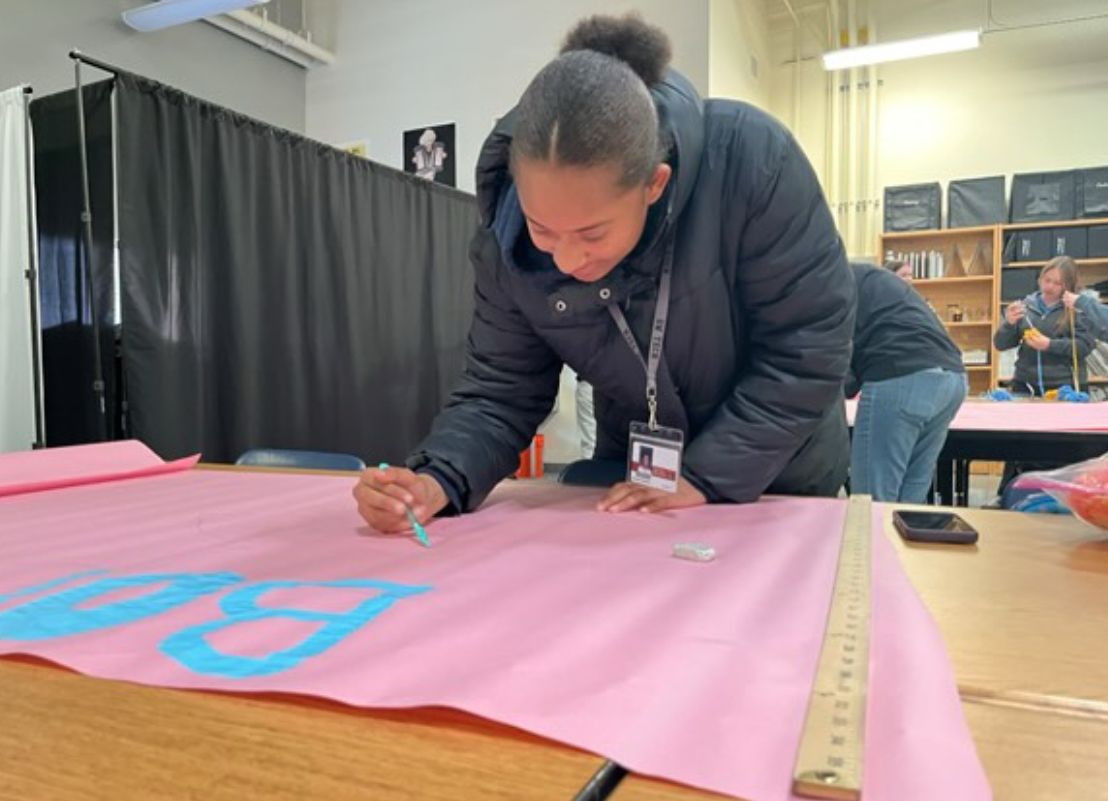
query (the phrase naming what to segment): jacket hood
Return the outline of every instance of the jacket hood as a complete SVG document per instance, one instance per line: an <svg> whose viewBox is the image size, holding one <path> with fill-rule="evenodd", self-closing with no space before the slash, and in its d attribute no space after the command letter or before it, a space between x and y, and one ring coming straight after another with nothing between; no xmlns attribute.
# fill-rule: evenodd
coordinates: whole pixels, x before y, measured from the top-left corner
<svg viewBox="0 0 1108 801"><path fill-rule="evenodd" d="M670 192L672 218L679 216L695 186L703 145L703 116L702 101L690 81L674 70L669 70L663 80L650 89L658 113L661 136L669 143L668 159L674 168L674 177ZM510 151L517 111L514 107L510 112L500 119L484 143L477 162L475 183L478 204L483 224L497 231L498 237L517 230L516 221L502 220L497 224L498 217L518 207L518 199L513 202L514 192L509 193L512 183L508 168ZM501 242L502 247L510 247L511 243Z"/></svg>

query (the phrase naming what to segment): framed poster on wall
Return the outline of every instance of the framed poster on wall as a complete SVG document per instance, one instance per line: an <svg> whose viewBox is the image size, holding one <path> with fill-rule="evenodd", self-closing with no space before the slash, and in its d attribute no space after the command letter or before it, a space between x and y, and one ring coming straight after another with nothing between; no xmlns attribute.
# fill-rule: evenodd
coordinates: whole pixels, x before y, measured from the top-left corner
<svg viewBox="0 0 1108 801"><path fill-rule="evenodd" d="M455 125L451 123L412 129L403 133L404 171L421 178L452 187L456 186L455 153Z"/></svg>

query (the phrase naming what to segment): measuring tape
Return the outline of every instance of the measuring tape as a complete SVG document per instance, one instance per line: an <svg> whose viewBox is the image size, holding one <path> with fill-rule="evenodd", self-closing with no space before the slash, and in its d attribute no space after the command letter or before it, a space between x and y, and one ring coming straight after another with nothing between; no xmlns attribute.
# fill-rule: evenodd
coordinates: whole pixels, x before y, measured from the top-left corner
<svg viewBox="0 0 1108 801"><path fill-rule="evenodd" d="M795 794L812 798L852 801L861 797L864 740L869 658L870 588L870 555L872 535L872 498L867 495L854 495L849 501L829 616L812 693L810 698L791 787Z"/></svg>

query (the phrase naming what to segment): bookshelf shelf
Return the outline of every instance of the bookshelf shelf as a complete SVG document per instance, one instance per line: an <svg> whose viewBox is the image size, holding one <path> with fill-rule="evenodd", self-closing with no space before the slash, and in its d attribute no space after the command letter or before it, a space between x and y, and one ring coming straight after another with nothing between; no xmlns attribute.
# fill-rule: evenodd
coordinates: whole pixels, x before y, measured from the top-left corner
<svg viewBox="0 0 1108 801"><path fill-rule="evenodd" d="M1049 262L1042 261L1034 262L1009 262L1004 265L1003 269L1021 269L1042 268ZM1089 258L1085 259L1074 259L1074 262L1080 267L1108 267L1108 258Z"/></svg>
<svg viewBox="0 0 1108 801"><path fill-rule="evenodd" d="M935 286L976 283L989 284L994 280L991 274L986 276L975 276L955 277L931 279L915 279L913 283L923 286Z"/></svg>
<svg viewBox="0 0 1108 801"><path fill-rule="evenodd" d="M1093 226L1108 225L1108 218L1102 218L1100 219L1088 219L1061 221L1034 223L1013 223L1000 226L1004 231L1052 229Z"/></svg>

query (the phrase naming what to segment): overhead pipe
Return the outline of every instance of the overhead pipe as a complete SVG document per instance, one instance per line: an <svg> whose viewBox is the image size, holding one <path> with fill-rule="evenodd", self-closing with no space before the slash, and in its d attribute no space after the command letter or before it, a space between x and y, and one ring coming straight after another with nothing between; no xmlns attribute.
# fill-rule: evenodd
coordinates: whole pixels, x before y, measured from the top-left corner
<svg viewBox="0 0 1108 801"><path fill-rule="evenodd" d="M868 69L869 99L869 112L867 141L868 145L867 192L866 215L868 220L866 246L876 248L878 261L883 259L878 242L879 236L883 229L881 210L882 206L879 197L880 183L878 179L879 150L880 100L881 95L878 65L870 65ZM878 42L876 14L873 0L869 0L868 18L869 41Z"/></svg>
<svg viewBox="0 0 1108 801"><path fill-rule="evenodd" d="M830 180L829 196L836 221L841 236L844 232L842 197L842 115L844 99L843 92L843 73L833 72L827 74L832 87L832 102L830 106L831 119ZM832 18L831 36L834 44L838 42L840 27L840 15L839 0L831 0Z"/></svg>
<svg viewBox="0 0 1108 801"><path fill-rule="evenodd" d="M847 162L845 236L848 255L856 255L856 218L854 213L857 191L858 145L858 106L857 83L858 74L856 69L851 69L847 71L848 81L848 95L846 135L846 158ZM857 27L856 0L847 0L848 47L857 47Z"/></svg>
<svg viewBox="0 0 1108 801"><path fill-rule="evenodd" d="M269 21L266 17L244 10L239 10L204 19L204 21L254 44L267 51L306 68L332 64L336 59L335 54L313 43L309 40L282 26Z"/></svg>
<svg viewBox="0 0 1108 801"><path fill-rule="evenodd" d="M801 21L789 0L782 0L794 23L794 56L793 71L794 75L792 128L798 139L800 135L801 91L801 42L800 31Z"/></svg>

